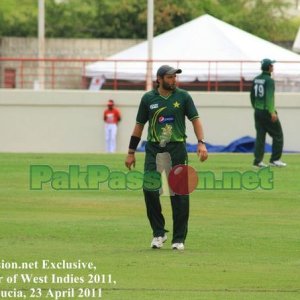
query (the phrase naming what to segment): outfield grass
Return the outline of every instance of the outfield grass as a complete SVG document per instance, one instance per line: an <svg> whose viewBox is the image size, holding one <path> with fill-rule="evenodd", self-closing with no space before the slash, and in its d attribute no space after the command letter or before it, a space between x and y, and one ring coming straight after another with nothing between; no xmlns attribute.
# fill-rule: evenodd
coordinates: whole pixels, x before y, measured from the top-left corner
<svg viewBox="0 0 300 300"><path fill-rule="evenodd" d="M184 253L170 250L171 234L163 249L158 250L150 250L151 233L146 216L142 191L112 191L103 183L98 191L56 191L48 187L40 191L29 190L29 166L36 164L49 164L56 170L67 171L70 164L80 165L83 169L89 164L105 164L112 170L126 171L123 165L124 155L58 154L0 154L0 260L23 262L44 260L91 261L97 266L96 274L111 274L117 284L102 284L102 299L114 300L179 299L300 299L300 293L300 155L285 155L284 159L288 164L288 168L274 169L274 188L270 190L204 190L192 192L189 232ZM190 164L197 170L214 171L217 175L224 171L239 171L244 172L251 169L252 156L235 154L211 155L208 161L202 165L196 161L195 154L190 154ZM27 292L33 287L42 289L44 294L49 287L57 289L75 287L100 286L93 284L63 284L57 285L48 283L30 284L19 282L15 285L5 283L3 278L0 289L18 288ZM15 273L26 273L42 276L54 274L61 275L71 274L87 278L87 273L96 273L84 270L17 270L0 270L0 276L6 277ZM168 229L172 231L170 203L168 197L161 197ZM143 170L143 154L138 154L137 170ZM50 299L44 296L39 299Z"/></svg>

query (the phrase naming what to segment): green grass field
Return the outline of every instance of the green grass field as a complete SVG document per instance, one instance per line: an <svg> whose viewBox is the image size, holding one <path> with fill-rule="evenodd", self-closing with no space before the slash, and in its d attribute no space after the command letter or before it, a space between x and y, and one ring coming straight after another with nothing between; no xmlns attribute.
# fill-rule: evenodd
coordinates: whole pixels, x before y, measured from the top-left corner
<svg viewBox="0 0 300 300"><path fill-rule="evenodd" d="M90 164L104 164L112 170L126 171L124 165L124 155L58 154L0 154L0 262L40 262L45 259L57 262L63 260L93 262L97 270L12 270L0 269L0 290L21 289L30 298L30 288L41 288L43 295L38 299L52 299L45 296L49 288L57 290L83 287L102 288L102 299L112 300L183 299L300 299L300 154L283 155L288 164L288 168L274 169L274 188L270 190L204 190L192 192L189 232L184 253L170 250L171 233L163 249L150 250L151 232L146 215L142 191L112 191L103 183L98 191L79 190L67 191L52 190L48 184L42 191L29 190L30 165L47 164L56 170L67 171L70 164L80 165L83 169ZM197 170L210 171L220 174L224 171L243 171L251 170L252 155L230 154L211 154L208 161L202 164L197 161L195 154L190 154L190 164ZM7 278L15 273L32 274L36 276L66 275L83 276L85 283L24 283L18 278L17 284L7 284ZM86 282L89 274L111 274L116 284L90 284ZM166 196L161 198L168 229L172 231L170 202ZM137 154L137 170L142 170L144 154ZM80 299L78 293L71 299ZM98 299L86 296L81 299Z"/></svg>

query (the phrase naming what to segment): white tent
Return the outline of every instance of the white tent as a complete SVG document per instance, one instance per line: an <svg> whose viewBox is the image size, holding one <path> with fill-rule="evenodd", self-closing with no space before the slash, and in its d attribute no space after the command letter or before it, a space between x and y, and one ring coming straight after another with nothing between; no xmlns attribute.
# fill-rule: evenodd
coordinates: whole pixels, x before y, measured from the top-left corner
<svg viewBox="0 0 300 300"><path fill-rule="evenodd" d="M274 70L275 79L287 81L300 79L300 55L292 52L246 32L208 15L204 15L160 35L156 36L153 40L153 80L155 80L158 67L163 64L169 64L183 69L183 73L179 75L179 80L183 82L216 80L221 81L238 81L242 78L250 81L260 70L260 62L264 57L277 60ZM100 76L104 75L108 79L144 81L146 77L147 41L145 41L109 57L105 60L94 63L86 66L85 73L86 77Z"/></svg>
<svg viewBox="0 0 300 300"><path fill-rule="evenodd" d="M293 44L293 51L297 52L295 53L300 53L300 27L299 27L295 40Z"/></svg>

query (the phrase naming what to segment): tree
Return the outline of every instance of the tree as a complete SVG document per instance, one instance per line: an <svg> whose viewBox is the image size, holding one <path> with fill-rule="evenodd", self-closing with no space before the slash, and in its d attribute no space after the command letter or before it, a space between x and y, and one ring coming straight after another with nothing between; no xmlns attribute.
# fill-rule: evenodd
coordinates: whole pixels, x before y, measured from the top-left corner
<svg viewBox="0 0 300 300"><path fill-rule="evenodd" d="M94 34L96 37L109 38L145 38L146 28L146 1L132 0L128 1L124 0L109 0L111 1L103 0L95 1L96 12L96 16L95 21L93 26L94 30Z"/></svg>
<svg viewBox="0 0 300 300"><path fill-rule="evenodd" d="M260 37L267 40L276 41L291 40L295 37L296 31L295 25L290 20L286 13L287 10L291 4L289 1L283 0L275 0L271 1L261 0L217 0L219 1L214 1L216 5L214 8L210 7L212 14L218 18L235 26Z"/></svg>
<svg viewBox="0 0 300 300"><path fill-rule="evenodd" d="M23 0L20 6L20 1L16 0L0 0L0 32L1 36L21 36L19 37L28 36L37 36L37 4L36 0Z"/></svg>
<svg viewBox="0 0 300 300"><path fill-rule="evenodd" d="M94 37L93 27L96 15L95 13L94 4L95 0L79 0L65 1L57 3L55 0L48 0L45 2L46 6L46 36L49 37L81 38L90 38Z"/></svg>
<svg viewBox="0 0 300 300"><path fill-rule="evenodd" d="M286 14L286 9L290 3L286 0L168 0L155 0L154 27L154 34L158 35L202 15L207 13L244 30L268 40L275 41L293 40L296 35L300 22L299 18L290 19ZM62 1L52 0L46 0L46 37L95 38L136 38L145 39L147 32L147 0L66 0ZM37 36L37 0L0 0L0 34L8 36Z"/></svg>

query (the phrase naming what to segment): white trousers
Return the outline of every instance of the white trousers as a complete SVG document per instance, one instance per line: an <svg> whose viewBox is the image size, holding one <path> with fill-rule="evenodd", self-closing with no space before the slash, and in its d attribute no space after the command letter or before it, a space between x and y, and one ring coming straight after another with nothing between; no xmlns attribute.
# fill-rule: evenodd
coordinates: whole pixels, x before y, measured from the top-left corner
<svg viewBox="0 0 300 300"><path fill-rule="evenodd" d="M105 124L105 134L106 148L106 152L112 153L116 151L116 141L117 129L117 125L115 124Z"/></svg>

